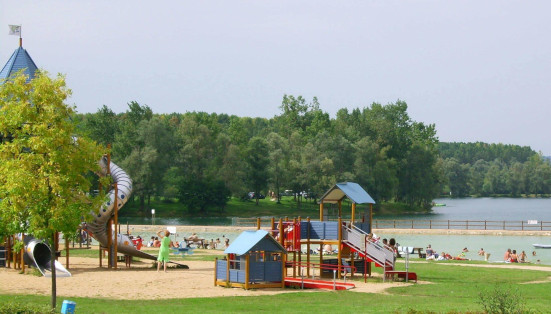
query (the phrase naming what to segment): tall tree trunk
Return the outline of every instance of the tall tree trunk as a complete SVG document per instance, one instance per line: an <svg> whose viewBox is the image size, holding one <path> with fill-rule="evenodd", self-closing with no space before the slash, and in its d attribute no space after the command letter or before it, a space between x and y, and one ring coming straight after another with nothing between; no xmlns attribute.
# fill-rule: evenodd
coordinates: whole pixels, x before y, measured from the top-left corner
<svg viewBox="0 0 551 314"><path fill-rule="evenodd" d="M51 250L51 254L50 258L51 260L50 264L51 272L51 307L55 312L56 304L56 272L55 265L56 257L55 236L55 232L54 232L51 237L51 244L50 246Z"/></svg>

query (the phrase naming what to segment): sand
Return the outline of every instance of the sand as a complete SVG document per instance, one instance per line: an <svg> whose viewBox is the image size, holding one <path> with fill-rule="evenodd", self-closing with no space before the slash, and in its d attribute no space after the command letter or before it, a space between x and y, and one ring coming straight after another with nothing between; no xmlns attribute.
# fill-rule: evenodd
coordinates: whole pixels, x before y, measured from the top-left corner
<svg viewBox="0 0 551 314"><path fill-rule="evenodd" d="M296 292L296 289L264 289L246 290L239 288L227 288L214 286L214 262L196 261L185 261L184 264L188 265L190 269L168 269L166 273L162 271L158 272L152 267L152 261L134 262L131 268L126 268L123 263L119 263L119 270L109 270L105 267L99 268L98 260L93 258L71 257L70 261L72 277L57 278L57 295L65 297L84 297L132 300L137 299L154 299L187 298L222 296L247 296L270 295L282 293ZM0 293L32 294L45 295L51 295L51 279L30 273L22 274L12 269L0 268ZM352 291L367 293L383 293L386 288L411 284L402 282L378 283L364 283L360 281ZM64 257L59 260L64 262Z"/></svg>

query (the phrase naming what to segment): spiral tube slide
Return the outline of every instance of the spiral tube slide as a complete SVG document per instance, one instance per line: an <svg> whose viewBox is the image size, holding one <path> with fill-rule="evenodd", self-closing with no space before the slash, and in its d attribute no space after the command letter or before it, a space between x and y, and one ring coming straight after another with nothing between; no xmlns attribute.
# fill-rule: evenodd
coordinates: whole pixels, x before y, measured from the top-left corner
<svg viewBox="0 0 551 314"><path fill-rule="evenodd" d="M128 200L132 191L132 181L128 174L118 166L110 161L109 167L114 184L118 187L117 198L115 201L115 190L113 189L108 192L108 196L109 200L101 207L98 213L92 213L95 217L93 221L87 222L86 229L91 235L95 239L104 247L108 247L108 238L107 231L109 219L114 215L115 203L118 211ZM138 250L134 246L132 240L127 236L123 234L117 234L113 233L113 240L117 240L117 251L124 254L147 259L156 260L157 257ZM107 158L103 157L99 162L104 174L107 174Z"/></svg>

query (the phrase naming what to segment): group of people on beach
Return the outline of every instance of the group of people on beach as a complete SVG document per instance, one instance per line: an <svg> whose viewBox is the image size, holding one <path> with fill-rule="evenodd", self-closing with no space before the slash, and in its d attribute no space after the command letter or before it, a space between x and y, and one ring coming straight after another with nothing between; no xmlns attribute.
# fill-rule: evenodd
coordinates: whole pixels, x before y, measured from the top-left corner
<svg viewBox="0 0 551 314"><path fill-rule="evenodd" d="M439 255L431 246L431 244L429 244L426 249L426 259L429 260L435 260L439 261L446 260L470 260L467 258L465 253L469 252L468 248L464 247L458 255L454 256L449 253L445 252L441 252Z"/></svg>
<svg viewBox="0 0 551 314"><path fill-rule="evenodd" d="M504 257L504 262L511 263L527 263L526 254L524 250L519 254L517 254L517 251L513 249L512 251L510 248L505 252ZM535 251L532 252L533 256L537 255Z"/></svg>

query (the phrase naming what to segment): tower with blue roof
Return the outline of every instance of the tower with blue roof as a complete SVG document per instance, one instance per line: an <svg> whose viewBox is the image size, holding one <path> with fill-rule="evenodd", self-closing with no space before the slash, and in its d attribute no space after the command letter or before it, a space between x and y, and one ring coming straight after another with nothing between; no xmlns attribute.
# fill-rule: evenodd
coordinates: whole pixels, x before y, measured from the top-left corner
<svg viewBox="0 0 551 314"><path fill-rule="evenodd" d="M22 40L20 37L20 44L18 48L14 51L12 55L4 66L0 72L0 84L3 84L3 82L15 73L23 69L24 73L28 76L27 82L34 78L38 68L33 60L26 50L22 46Z"/></svg>

